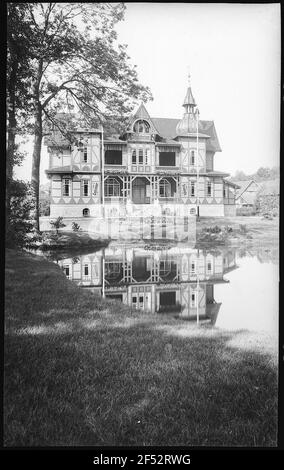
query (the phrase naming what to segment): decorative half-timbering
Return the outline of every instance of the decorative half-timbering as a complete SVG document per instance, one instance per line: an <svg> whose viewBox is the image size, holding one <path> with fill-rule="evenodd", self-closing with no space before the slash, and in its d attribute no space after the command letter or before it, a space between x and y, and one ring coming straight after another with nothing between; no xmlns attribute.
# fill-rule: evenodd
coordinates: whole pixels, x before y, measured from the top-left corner
<svg viewBox="0 0 284 470"><path fill-rule="evenodd" d="M95 291L112 299L120 300L134 309L140 309L157 314L171 313L192 319L208 320L215 323L221 304L215 301L214 294L214 285L230 282L223 275L237 268L235 250L231 249L223 253L196 249L188 247L173 247L167 250L149 251L142 247L136 248L126 246L122 247L116 246L88 255L60 260L59 264L68 278L72 280L82 287Z"/></svg>
<svg viewBox="0 0 284 470"><path fill-rule="evenodd" d="M83 217L87 214L92 217L98 213L98 206L104 207L109 204L127 204L131 206L168 203L187 205L189 213L212 216L234 215L237 185L227 180L228 174L214 169L215 153L221 150L213 121L199 120L199 112L189 83L183 106L185 111L182 119L151 118L143 103L129 120L124 133L117 135L114 129L112 134L104 134L102 129L78 129L73 131L73 139L69 144L61 138L61 146L55 144L56 136L48 137L49 165L47 172L51 182L51 217Z"/></svg>

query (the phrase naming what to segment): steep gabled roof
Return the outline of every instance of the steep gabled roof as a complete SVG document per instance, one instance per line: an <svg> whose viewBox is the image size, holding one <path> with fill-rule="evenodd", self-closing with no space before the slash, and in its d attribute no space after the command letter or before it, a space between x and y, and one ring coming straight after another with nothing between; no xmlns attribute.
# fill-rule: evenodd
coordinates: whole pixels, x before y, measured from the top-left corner
<svg viewBox="0 0 284 470"><path fill-rule="evenodd" d="M158 130L157 130L155 125L148 112L143 102L142 101L139 107L135 113L130 117L128 127L129 130L132 130L132 126L137 119L146 120L148 121L151 126L153 131L157 134L158 134Z"/></svg>
<svg viewBox="0 0 284 470"><path fill-rule="evenodd" d="M176 127L180 119L164 118L151 118L143 103L141 103L137 110L130 118L128 122L130 127L137 119L146 119L152 127L153 132L157 134L167 142L173 140L176 136ZM216 131L214 121L209 121L199 120L199 127L200 137L203 135L209 136L206 142L206 147L208 151L217 152L221 150ZM50 135L45 137L44 144L52 146L56 142L57 145L70 145L70 143L56 128ZM65 113L60 113L58 116L62 119L67 121L70 119L79 119L78 115L74 114L69 116ZM105 131L105 138L108 138L116 140L118 135L117 133L118 129L113 129L112 133ZM113 133L117 135L115 139Z"/></svg>
<svg viewBox="0 0 284 470"><path fill-rule="evenodd" d="M239 189L236 194L236 199L237 199L241 196L242 196L245 191L247 191L247 190L251 184L256 184L258 187L258 184L253 180L248 180L244 181L238 181L234 182L239 186Z"/></svg>
<svg viewBox="0 0 284 470"><path fill-rule="evenodd" d="M209 121L199 120L199 129L200 133L207 134L210 138L207 140L206 147L208 151L214 151L212 152L222 151L220 146L215 128L214 121ZM164 118L152 118L152 122L154 123L159 135L167 139L173 139L176 135L176 127L180 119Z"/></svg>

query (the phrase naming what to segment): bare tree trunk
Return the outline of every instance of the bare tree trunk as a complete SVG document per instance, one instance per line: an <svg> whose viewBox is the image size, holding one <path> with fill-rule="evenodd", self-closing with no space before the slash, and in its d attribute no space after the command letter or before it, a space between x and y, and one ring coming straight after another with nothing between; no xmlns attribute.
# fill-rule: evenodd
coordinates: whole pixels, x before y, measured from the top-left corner
<svg viewBox="0 0 284 470"><path fill-rule="evenodd" d="M43 64L41 59L39 63L36 81L34 85L34 119L35 117L34 126L34 143L32 161L32 166L31 185L33 202L34 208L34 212L32 215L34 226L37 231L39 231L39 195L40 173L40 167L41 151L43 135L42 116L42 109L40 101L40 83L42 76L42 70Z"/></svg>
<svg viewBox="0 0 284 470"><path fill-rule="evenodd" d="M35 114L35 120L34 127L35 125L34 136L34 143L32 161L32 174L31 181L32 195L34 206L33 222L36 230L39 231L39 195L40 173L40 161L41 157L42 135L42 114L41 107L39 103L37 103L37 108Z"/></svg>
<svg viewBox="0 0 284 470"><path fill-rule="evenodd" d="M16 148L15 140L16 136L16 108L15 104L16 96L16 81L18 66L18 61L15 59L11 67L11 71L10 75L8 79L7 96L8 96L7 103L8 116L7 131L7 146L6 169L6 215L5 219L6 223L6 230L8 229L10 221L10 189L13 176L14 157L14 153Z"/></svg>

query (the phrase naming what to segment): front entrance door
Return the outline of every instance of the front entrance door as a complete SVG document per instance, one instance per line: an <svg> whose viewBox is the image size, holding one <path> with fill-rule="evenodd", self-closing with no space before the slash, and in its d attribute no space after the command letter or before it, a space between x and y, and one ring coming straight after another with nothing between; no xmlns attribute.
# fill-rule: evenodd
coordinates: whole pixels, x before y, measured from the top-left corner
<svg viewBox="0 0 284 470"><path fill-rule="evenodd" d="M132 199L134 204L145 204L150 202L150 198L148 197L147 196L146 188L149 183L146 178L140 177L136 177L132 184Z"/></svg>

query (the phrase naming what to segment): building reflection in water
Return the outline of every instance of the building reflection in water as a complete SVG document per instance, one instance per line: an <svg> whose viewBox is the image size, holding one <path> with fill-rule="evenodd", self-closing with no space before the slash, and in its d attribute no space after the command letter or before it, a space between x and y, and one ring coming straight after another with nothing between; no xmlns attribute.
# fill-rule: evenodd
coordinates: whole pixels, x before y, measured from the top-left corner
<svg viewBox="0 0 284 470"><path fill-rule="evenodd" d="M236 250L233 248L220 251L202 250L194 248L178 246L163 249L163 247L137 247L122 245L111 246L91 254L79 256L75 258L68 258L58 261L68 278L82 287L107 298L122 302L135 309L141 309L148 312L162 314L170 314L182 317L189 320L204 321L215 324L221 304L214 297L214 285L218 283L229 283L223 276L228 272L237 268L236 261Z"/></svg>

